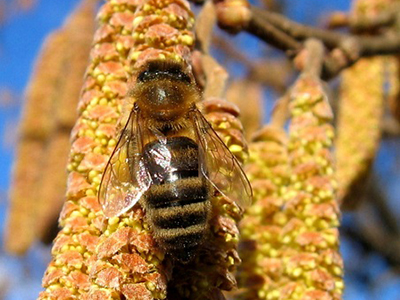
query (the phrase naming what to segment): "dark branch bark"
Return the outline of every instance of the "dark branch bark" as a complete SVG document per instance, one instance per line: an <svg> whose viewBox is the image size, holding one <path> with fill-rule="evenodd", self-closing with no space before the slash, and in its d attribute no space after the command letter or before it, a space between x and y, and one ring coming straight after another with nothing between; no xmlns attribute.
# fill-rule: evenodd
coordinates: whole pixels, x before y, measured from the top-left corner
<svg viewBox="0 0 400 300"><path fill-rule="evenodd" d="M305 66L304 67L303 72L319 78L321 76L321 72L323 64L324 56L324 47L322 43L322 42L317 39L310 39L305 42L305 51L307 51L306 56Z"/></svg>
<svg viewBox="0 0 400 300"><path fill-rule="evenodd" d="M383 119L382 124L382 133L384 138L398 138L400 135L400 125L398 121L395 118L391 117L387 117Z"/></svg>
<svg viewBox="0 0 400 300"><path fill-rule="evenodd" d="M370 181L369 189L368 194L369 202L375 206L375 211L379 213L381 219L387 231L391 234L393 234L400 238L400 230L398 222L393 210L391 210L388 203L389 201L383 189L379 184L379 180L377 175L373 174Z"/></svg>
<svg viewBox="0 0 400 300"><path fill-rule="evenodd" d="M271 24L280 30L284 32L293 38L297 40L304 40L313 37L319 39L324 42L325 46L329 48L334 48L340 43L344 36L341 34L335 32L304 25L295 22L288 19L280 14L274 13L252 6L251 8L254 18L258 19L262 19ZM329 35L325 34L329 31Z"/></svg>
<svg viewBox="0 0 400 300"><path fill-rule="evenodd" d="M268 22L266 22L260 17L254 16L250 21L248 25L245 30L252 34L256 36L267 43L281 50L286 51L298 51L302 48L302 44L298 42L293 38L288 35L282 31L281 31Z"/></svg>
<svg viewBox="0 0 400 300"><path fill-rule="evenodd" d="M293 56L299 52L303 47L302 43L305 39L314 38L321 40L327 48L332 50L325 58L322 74L322 78L326 80L333 78L343 69L350 66L356 62L359 58L368 56L396 54L400 53L400 35L390 35L371 37L361 36L349 34L343 34L331 31L303 25L290 20L280 14L274 13L251 6L252 18L245 30L250 33L258 37L267 43L277 48L286 52L289 56Z"/></svg>
<svg viewBox="0 0 400 300"><path fill-rule="evenodd" d="M397 21L397 15L399 11L399 6L395 4L393 9L387 10L380 12L375 15L366 17L365 16L359 17L353 17L344 12L333 12L328 19L327 24L327 28L332 29L344 27L348 27L354 32L359 32L374 31L378 29L386 27L391 26Z"/></svg>

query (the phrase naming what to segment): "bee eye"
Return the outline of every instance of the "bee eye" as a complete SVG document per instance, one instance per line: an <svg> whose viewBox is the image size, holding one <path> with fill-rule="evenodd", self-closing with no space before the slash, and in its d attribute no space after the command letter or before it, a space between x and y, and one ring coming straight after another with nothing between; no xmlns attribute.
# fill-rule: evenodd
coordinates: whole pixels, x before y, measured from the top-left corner
<svg viewBox="0 0 400 300"><path fill-rule="evenodd" d="M191 81L190 77L186 74L180 71L179 72L177 75L177 77L178 77L180 81L185 81L183 82L191 83Z"/></svg>
<svg viewBox="0 0 400 300"><path fill-rule="evenodd" d="M141 82L144 82L150 79L151 75L152 74L148 71L144 71L142 72L138 75L137 80Z"/></svg>
<svg viewBox="0 0 400 300"><path fill-rule="evenodd" d="M147 70L140 73L137 78L137 81L141 82L145 82L158 78L167 78L174 79L176 80L185 82L190 84L191 82L191 78L186 74L180 70L176 69L170 69L172 70L164 71L155 71Z"/></svg>

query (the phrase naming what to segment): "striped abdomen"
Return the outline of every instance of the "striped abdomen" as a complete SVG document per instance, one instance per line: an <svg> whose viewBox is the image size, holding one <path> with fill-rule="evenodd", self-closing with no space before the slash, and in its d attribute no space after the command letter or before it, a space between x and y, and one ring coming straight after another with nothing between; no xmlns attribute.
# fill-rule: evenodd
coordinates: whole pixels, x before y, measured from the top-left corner
<svg viewBox="0 0 400 300"><path fill-rule="evenodd" d="M206 179L199 173L198 154L198 146L194 141L186 137L173 137L167 139L165 146L157 141L146 145L144 151L145 164L151 175L153 183L147 192L145 198L146 216L153 229L156 240L169 253L175 258L183 262L189 261L206 234L208 227L208 222L211 210L211 204L209 200L210 188Z"/></svg>

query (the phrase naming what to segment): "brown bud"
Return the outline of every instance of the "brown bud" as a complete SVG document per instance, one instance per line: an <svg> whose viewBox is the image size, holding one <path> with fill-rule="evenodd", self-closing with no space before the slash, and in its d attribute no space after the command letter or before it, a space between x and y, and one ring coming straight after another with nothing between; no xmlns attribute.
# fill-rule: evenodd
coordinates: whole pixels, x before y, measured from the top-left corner
<svg viewBox="0 0 400 300"><path fill-rule="evenodd" d="M216 9L218 24L220 27L228 30L234 33L239 31L246 26L249 21L251 17L250 7L249 3L245 0L224 0L216 3Z"/></svg>

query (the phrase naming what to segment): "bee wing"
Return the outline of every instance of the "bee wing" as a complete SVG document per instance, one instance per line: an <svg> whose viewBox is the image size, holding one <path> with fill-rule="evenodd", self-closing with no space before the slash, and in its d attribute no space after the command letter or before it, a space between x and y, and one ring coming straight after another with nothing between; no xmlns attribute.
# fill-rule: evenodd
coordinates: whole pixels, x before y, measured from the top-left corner
<svg viewBox="0 0 400 300"><path fill-rule="evenodd" d="M196 110L192 114L192 119L196 133L199 146L200 160L200 168L202 173L212 184L218 191L241 206L246 207L250 205L252 201L252 189L250 184L236 157L230 151L205 118L200 111Z"/></svg>
<svg viewBox="0 0 400 300"><path fill-rule="evenodd" d="M151 183L151 178L146 168L145 168L141 154L143 145L142 140L141 130L139 122L139 114L137 110L133 110L130 115L125 127L122 131L117 144L106 166L101 182L99 190L99 201L106 217L110 217L117 216L125 212L134 206L149 187Z"/></svg>

